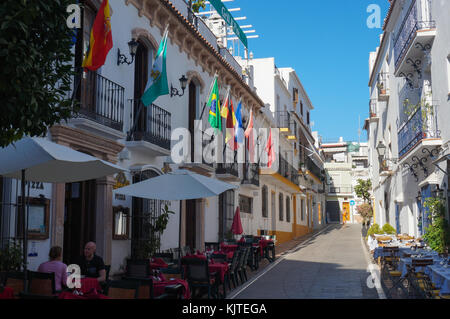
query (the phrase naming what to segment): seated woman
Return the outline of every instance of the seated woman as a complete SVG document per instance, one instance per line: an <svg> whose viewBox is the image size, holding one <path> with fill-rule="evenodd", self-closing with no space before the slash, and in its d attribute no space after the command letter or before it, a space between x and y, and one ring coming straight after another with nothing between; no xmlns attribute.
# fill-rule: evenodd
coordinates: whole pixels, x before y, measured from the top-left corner
<svg viewBox="0 0 450 319"><path fill-rule="evenodd" d="M38 268L38 272L55 273L55 290L58 292L62 290L66 286L67 276L67 265L62 262L62 248L58 246L55 246L50 249L49 256L50 260L41 264Z"/></svg>

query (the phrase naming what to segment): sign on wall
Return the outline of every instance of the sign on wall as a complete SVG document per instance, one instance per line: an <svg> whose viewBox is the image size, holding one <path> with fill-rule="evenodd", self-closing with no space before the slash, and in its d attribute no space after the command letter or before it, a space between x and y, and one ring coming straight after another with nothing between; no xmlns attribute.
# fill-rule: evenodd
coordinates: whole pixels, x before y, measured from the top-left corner
<svg viewBox="0 0 450 319"><path fill-rule="evenodd" d="M239 26L238 24L232 16L228 9L226 8L220 0L209 0L216 10L230 27L232 27L233 31L238 38L240 39L244 46L248 49L248 43L247 38L245 34Z"/></svg>

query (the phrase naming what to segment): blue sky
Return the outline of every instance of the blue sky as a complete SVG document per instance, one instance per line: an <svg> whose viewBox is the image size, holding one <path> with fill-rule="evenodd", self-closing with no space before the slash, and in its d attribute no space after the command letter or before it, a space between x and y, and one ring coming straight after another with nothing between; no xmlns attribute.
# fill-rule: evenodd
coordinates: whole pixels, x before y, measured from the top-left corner
<svg viewBox="0 0 450 319"><path fill-rule="evenodd" d="M249 50L254 52L254 58L275 57L277 67L293 67L297 72L315 108L312 113L313 130L318 130L324 141L336 141L341 135L346 140L358 141L358 116L361 116L361 128L368 115L369 91L368 85L369 75L368 63L370 51L374 51L379 44L380 29L368 29L366 22L370 15L367 11L369 4L378 4L381 9L381 25L389 7L389 0L315 0L235 0L224 4L229 8L241 8L240 12L232 12L234 17L246 16L247 20L237 22L241 25L251 24L261 38L257 39L249 39ZM361 129L361 141L366 141L366 132Z"/></svg>

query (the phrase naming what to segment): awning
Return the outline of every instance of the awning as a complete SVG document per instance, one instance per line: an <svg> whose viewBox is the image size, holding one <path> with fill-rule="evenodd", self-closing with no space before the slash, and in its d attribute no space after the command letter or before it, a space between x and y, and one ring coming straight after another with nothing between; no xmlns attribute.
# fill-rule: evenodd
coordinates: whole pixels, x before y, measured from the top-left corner
<svg viewBox="0 0 450 319"><path fill-rule="evenodd" d="M418 186L421 188L427 185L439 185L440 183L437 175L436 172L434 172L428 176L425 180L421 182Z"/></svg>

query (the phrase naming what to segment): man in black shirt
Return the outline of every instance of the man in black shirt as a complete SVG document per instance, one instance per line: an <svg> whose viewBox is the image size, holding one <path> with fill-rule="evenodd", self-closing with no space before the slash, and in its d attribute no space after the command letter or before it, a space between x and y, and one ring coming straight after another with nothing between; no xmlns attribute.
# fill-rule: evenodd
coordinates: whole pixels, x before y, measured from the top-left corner
<svg viewBox="0 0 450 319"><path fill-rule="evenodd" d="M100 283L106 281L106 274L105 265L103 259L95 254L96 248L96 244L93 242L88 242L84 249L84 255L80 259L79 265L81 270L81 275L91 278L97 278Z"/></svg>

